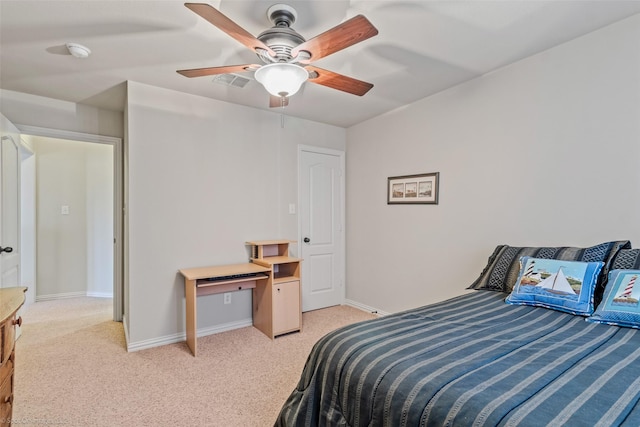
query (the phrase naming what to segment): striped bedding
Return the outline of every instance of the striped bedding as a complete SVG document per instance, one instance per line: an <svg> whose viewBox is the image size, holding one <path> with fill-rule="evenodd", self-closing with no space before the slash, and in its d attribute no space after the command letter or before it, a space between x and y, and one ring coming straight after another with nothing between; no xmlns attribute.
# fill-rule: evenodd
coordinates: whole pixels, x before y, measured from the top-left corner
<svg viewBox="0 0 640 427"><path fill-rule="evenodd" d="M640 426L640 330L584 322L584 318L539 307L513 306L504 303L505 294L491 291L477 291L447 301L341 328L323 337L312 349L298 385L282 407L275 426L537 426Z"/></svg>

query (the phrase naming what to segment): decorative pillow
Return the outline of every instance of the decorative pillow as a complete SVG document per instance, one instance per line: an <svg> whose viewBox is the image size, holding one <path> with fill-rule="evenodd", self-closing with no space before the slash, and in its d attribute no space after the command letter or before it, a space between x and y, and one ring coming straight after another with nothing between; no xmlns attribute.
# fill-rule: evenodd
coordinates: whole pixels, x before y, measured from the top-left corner
<svg viewBox="0 0 640 427"><path fill-rule="evenodd" d="M498 245L490 257L486 266L476 281L471 284L468 289L489 290L510 293L517 279L520 269L520 257L527 256L545 259L558 259L571 261L594 262L602 261L604 264L595 294L597 303L603 292L611 261L621 248L630 248L632 244L627 240L623 241L612 241L585 248L571 247L517 247L502 245Z"/></svg>
<svg viewBox="0 0 640 427"><path fill-rule="evenodd" d="M598 306L593 315L586 319L590 322L609 324L640 329L640 270L623 270L617 269L611 271L602 302Z"/></svg>
<svg viewBox="0 0 640 427"><path fill-rule="evenodd" d="M611 265L611 270L624 269L631 269L640 270L640 249L620 249L616 254L613 259Z"/></svg>
<svg viewBox="0 0 640 427"><path fill-rule="evenodd" d="M586 262L533 258L526 256L521 259L522 267L516 283L510 295L504 300L509 304L539 306L579 315L592 315L594 308L593 293L604 262Z"/></svg>

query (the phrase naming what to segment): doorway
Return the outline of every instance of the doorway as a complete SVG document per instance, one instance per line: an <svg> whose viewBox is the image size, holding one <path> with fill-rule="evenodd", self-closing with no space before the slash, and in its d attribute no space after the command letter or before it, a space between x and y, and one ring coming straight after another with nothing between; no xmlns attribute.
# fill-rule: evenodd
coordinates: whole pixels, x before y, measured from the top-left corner
<svg viewBox="0 0 640 427"><path fill-rule="evenodd" d="M23 135L28 140L36 155L36 204L37 208L36 231L36 271L37 283L36 302L77 296L113 297L113 255L112 250L113 228L113 149L111 145Z"/></svg>
<svg viewBox="0 0 640 427"><path fill-rule="evenodd" d="M37 205L36 225L37 255L37 286L36 301L84 295L113 298L113 320L122 322L123 310L122 265L122 143L120 138L108 137L20 125L16 125L20 131L22 137L32 147L36 157Z"/></svg>

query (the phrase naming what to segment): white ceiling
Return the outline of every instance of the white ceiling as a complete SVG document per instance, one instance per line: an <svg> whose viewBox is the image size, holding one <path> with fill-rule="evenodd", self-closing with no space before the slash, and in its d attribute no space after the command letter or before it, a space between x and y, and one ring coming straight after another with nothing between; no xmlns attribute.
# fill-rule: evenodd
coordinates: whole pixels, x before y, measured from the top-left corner
<svg viewBox="0 0 640 427"><path fill-rule="evenodd" d="M640 1L591 0L587 1L560 0L442 1L389 0L383 1L307 0L303 1L281 1L297 9L298 18L293 27L307 40L358 14L364 14L380 31L377 36L317 61L313 65L373 83L375 87L362 98L308 82L300 93L292 97L285 114L345 127L355 124L565 42L640 12ZM269 94L253 79L243 89L212 83L212 77L187 78L175 73L179 69L255 63L258 59L251 51L185 7L181 1L107 0L60 1L0 0L0 88L122 111L125 103L125 81L129 80L267 110ZM270 26L265 10L279 0L222 0L208 2L255 36ZM64 48L67 42L81 43L93 50L89 59L76 59Z"/></svg>

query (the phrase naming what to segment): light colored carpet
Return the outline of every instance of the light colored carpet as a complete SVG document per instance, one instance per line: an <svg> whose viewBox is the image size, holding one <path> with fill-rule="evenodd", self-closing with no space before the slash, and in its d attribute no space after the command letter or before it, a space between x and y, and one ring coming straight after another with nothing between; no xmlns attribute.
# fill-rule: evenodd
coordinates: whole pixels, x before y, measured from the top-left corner
<svg viewBox="0 0 640 427"><path fill-rule="evenodd" d="M122 323L112 321L112 300L97 298L73 298L63 300L40 302L28 306L23 315L22 335L16 344L15 395L13 417L18 426L58 425L73 426L269 426L273 425L282 404L297 383L311 346L323 335L343 325L374 318L374 315L346 306L337 306L303 314L303 331L271 340L253 327L243 328L198 339L198 357L194 359L185 343L178 343L127 354Z"/></svg>

